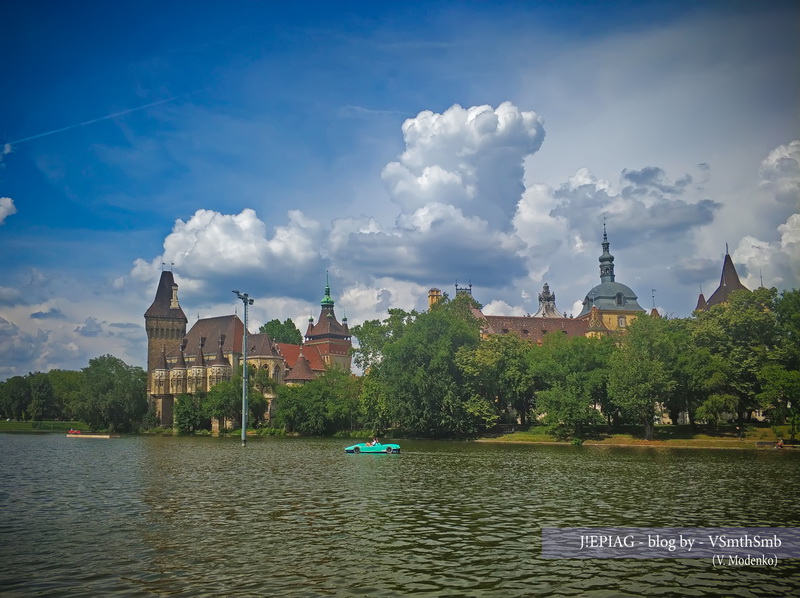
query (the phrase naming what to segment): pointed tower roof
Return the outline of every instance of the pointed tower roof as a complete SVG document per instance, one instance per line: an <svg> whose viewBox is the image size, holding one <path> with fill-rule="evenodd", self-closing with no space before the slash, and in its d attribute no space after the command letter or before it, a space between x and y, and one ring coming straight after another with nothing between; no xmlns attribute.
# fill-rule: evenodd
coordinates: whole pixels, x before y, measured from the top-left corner
<svg viewBox="0 0 800 598"><path fill-rule="evenodd" d="M160 353L158 361L154 369L159 370L170 370L166 358L166 352L165 347L162 347L162 352Z"/></svg>
<svg viewBox="0 0 800 598"><path fill-rule="evenodd" d="M188 323L188 321L178 301L177 296L178 285L174 281L173 273L170 271L163 271L156 291L156 295L154 301L144 314L145 317L181 318Z"/></svg>
<svg viewBox="0 0 800 598"><path fill-rule="evenodd" d="M307 341L325 338L341 339L345 340L350 338L349 330L346 324L339 323L334 312L334 302L331 295L329 282L326 275L325 294L321 302L321 309L319 317L316 324L314 324L313 318L309 316L309 322L305 337Z"/></svg>
<svg viewBox="0 0 800 598"><path fill-rule="evenodd" d="M555 293L550 292L549 284L544 283L542 292L538 295L539 305L539 309L533 317L552 318L563 318L564 316L557 310L555 302Z"/></svg>
<svg viewBox="0 0 800 598"><path fill-rule="evenodd" d="M213 366L217 366L221 365L226 366L230 366L230 364L224 355L223 350L223 345L224 345L226 336L224 334L220 334L218 342L218 347L216 355L213 361L209 365Z"/></svg>
<svg viewBox="0 0 800 598"><path fill-rule="evenodd" d="M727 302L731 293L738 290L750 290L741 283L731 258L728 252L728 248L726 243L726 253L724 258L722 272L719 286L709 298L706 304L706 308L723 303Z"/></svg>
<svg viewBox="0 0 800 598"><path fill-rule="evenodd" d="M185 336L181 343L179 350L178 355L174 369L186 369L186 365L184 353L186 346L186 340Z"/></svg>
<svg viewBox="0 0 800 598"><path fill-rule="evenodd" d="M707 303L703 293L701 291L698 298L697 304L695 308L695 311L705 311L707 308Z"/></svg>
<svg viewBox="0 0 800 598"><path fill-rule="evenodd" d="M315 376L308 361L304 355L302 349L301 350L294 366L284 380L287 382L304 382L312 380L316 377Z"/></svg>
<svg viewBox="0 0 800 598"><path fill-rule="evenodd" d="M203 352L206 341L206 336L200 336L199 343L196 356L193 365L196 367L206 367L205 357Z"/></svg>

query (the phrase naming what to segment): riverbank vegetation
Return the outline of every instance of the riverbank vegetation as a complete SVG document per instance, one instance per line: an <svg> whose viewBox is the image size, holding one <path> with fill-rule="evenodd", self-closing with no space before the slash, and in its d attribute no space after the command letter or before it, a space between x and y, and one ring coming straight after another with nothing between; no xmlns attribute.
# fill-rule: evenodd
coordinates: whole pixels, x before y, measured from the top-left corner
<svg viewBox="0 0 800 598"><path fill-rule="evenodd" d="M570 338L558 334L546 336L542 345L532 345L510 334L479 340L479 322L471 317L471 297L464 295L438 303L426 314L391 310L387 320L367 322L351 330L360 343L353 360L366 371L362 384L361 405L365 423L379 431L393 429L401 435L433 437L467 437L485 435L503 425L516 425L541 438L542 432L554 440L591 441L592 435L611 435L628 426L637 426L642 440L653 441L657 425L667 416L673 423L685 423L694 434L721 429L731 421L739 436L747 434L745 425L763 419L771 426L783 426L793 440L800 422L800 292L763 289L733 293L729 302L684 319L641 316L624 332L597 338Z"/></svg>
<svg viewBox="0 0 800 598"><path fill-rule="evenodd" d="M593 338L549 334L541 345L531 344L513 335L496 335L481 340L479 321L472 316L473 299L467 295L443 299L426 312L389 310L387 319L367 321L350 329L359 346L353 351L353 361L365 374L356 377L335 368L301 386L278 386L262 372L251 369L248 422L260 434L339 435L370 433L399 437L456 438L496 437L503 441L616 442L726 442L731 429L750 440L764 434L795 439L800 422L800 291L759 290L733 293L729 302L684 319L641 316L624 332ZM82 420L95 430L132 431L142 428L167 433L147 409L145 372L109 355L94 359L79 373L59 370L13 377L0 384L0 410L4 419L38 421L51 419ZM213 418L241 422L241 369L231 381L219 383L208 393L176 397L173 430L185 434L208 433ZM275 398L270 415L264 393L274 389ZM683 425L660 426L665 417ZM498 436L513 427L515 434Z"/></svg>

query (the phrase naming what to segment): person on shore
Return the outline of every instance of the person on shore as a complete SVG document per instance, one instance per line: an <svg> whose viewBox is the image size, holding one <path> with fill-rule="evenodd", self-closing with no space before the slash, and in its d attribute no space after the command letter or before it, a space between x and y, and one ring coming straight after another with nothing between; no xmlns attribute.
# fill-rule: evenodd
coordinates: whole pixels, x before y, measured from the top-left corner
<svg viewBox="0 0 800 598"><path fill-rule="evenodd" d="M784 444L782 438L779 438L775 446L776 449L782 449Z"/></svg>

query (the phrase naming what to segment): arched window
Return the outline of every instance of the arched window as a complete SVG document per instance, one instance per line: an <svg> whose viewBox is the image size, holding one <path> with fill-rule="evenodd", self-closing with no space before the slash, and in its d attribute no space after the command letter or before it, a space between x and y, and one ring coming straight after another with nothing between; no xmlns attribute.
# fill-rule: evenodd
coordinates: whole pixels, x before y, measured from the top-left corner
<svg viewBox="0 0 800 598"><path fill-rule="evenodd" d="M618 327L621 328L625 328L626 326L626 317L624 316L618 316Z"/></svg>
<svg viewBox="0 0 800 598"><path fill-rule="evenodd" d="M617 293L616 296L616 305L620 306L623 305L624 299L623 294L621 293Z"/></svg>

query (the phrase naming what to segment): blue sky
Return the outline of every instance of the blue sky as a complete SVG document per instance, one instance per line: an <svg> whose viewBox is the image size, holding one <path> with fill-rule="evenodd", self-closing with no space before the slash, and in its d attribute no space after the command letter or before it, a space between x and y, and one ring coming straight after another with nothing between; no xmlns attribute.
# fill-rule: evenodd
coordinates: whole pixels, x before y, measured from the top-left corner
<svg viewBox="0 0 800 598"><path fill-rule="evenodd" d="M387 307L424 308L428 288L469 283L487 313L534 314L543 282L548 282L562 311L576 314L585 295L599 280L598 260L605 217L618 280L633 288L644 307L655 303L664 314L689 316L701 289L709 296L718 283L726 243L747 286L800 286L800 70L797 2L309 2L32 2L7 5L2 20L0 81L0 378L55 368L77 369L106 352L144 366L146 342L142 314L152 300L163 262L175 272L182 306L191 320L234 312L234 287L254 296L251 329L270 319L291 317L303 328L309 314L317 315L328 271L338 312L353 324L385 316Z"/></svg>

